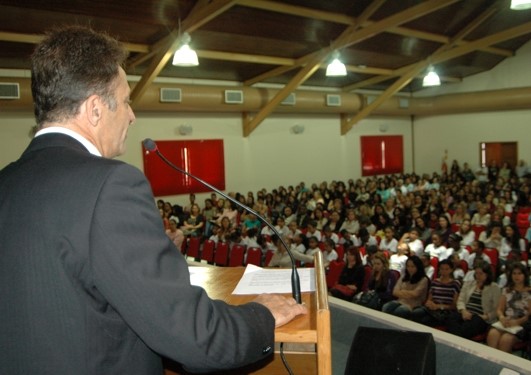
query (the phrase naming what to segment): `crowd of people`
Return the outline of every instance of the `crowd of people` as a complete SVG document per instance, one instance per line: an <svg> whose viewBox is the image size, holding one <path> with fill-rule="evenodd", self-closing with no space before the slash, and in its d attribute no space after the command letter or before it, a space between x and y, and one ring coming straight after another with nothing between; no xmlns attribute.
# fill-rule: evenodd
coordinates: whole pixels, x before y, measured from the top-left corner
<svg viewBox="0 0 531 375"><path fill-rule="evenodd" d="M326 265L333 261L345 263L336 284L329 290L331 295L421 323L440 328L463 337L475 338L488 332L487 344L508 352L518 340L516 327L524 327L531 310L531 298L527 263L531 231L516 224L517 213L525 212L529 223L531 207L529 171L523 161L512 171L505 163L500 169L493 164L473 172L465 162L462 168L455 160L448 170L430 175L405 174L362 178L356 180L323 182L309 186L302 182L295 186L281 186L271 191L262 189L256 193L230 193L231 197L250 207L261 216L275 225L276 234L261 219L213 193L201 208L191 193L189 205L182 207L159 201L158 205L169 235L180 249L186 236L200 236L205 239L262 248L264 255L270 250L274 254L263 266L290 267L291 261L283 243L290 247L295 258L302 264L311 263L315 252L324 251ZM485 254L487 250L496 251L495 261ZM337 246L344 248L344 256L340 259ZM365 277L365 267L370 267L370 278ZM178 222L181 229L175 229Z"/></svg>

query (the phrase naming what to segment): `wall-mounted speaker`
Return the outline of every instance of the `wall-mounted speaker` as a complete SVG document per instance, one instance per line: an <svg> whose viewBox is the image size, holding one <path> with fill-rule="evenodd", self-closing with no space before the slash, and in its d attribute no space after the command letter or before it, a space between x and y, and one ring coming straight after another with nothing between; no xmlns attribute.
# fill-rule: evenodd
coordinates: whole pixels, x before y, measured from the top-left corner
<svg viewBox="0 0 531 375"><path fill-rule="evenodd" d="M192 134L193 130L193 129L191 125L183 124L178 127L178 132L179 134L185 136L183 135L188 135Z"/></svg>
<svg viewBox="0 0 531 375"><path fill-rule="evenodd" d="M305 128L303 125L298 124L291 127L292 134L302 134L304 132Z"/></svg>
<svg viewBox="0 0 531 375"><path fill-rule="evenodd" d="M357 330L352 343L345 370L345 375L418 375L436 375L436 362L435 345L433 337L430 333L363 327L359 326Z"/></svg>

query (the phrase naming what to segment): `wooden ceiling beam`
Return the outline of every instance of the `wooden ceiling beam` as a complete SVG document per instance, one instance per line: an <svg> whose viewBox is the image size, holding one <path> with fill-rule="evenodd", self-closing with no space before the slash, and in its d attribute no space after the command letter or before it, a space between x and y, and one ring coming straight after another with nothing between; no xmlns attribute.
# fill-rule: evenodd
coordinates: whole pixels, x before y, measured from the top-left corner
<svg viewBox="0 0 531 375"><path fill-rule="evenodd" d="M247 138L277 106L293 91L315 73L324 59L328 57L331 52L350 38L350 34L356 30L357 25L353 25L346 28L337 39L332 42L330 47L325 48L321 50L292 78L290 82L286 85L253 117L246 114L243 118L243 135ZM366 8L364 12L360 17L360 22L371 16L386 0L375 0L370 6Z"/></svg>
<svg viewBox="0 0 531 375"><path fill-rule="evenodd" d="M133 106L142 96L149 86L168 62L180 44L180 38L175 36L175 32L171 32L160 45L165 45L154 56L139 82L136 84L131 93L131 99ZM232 7L237 2L233 0L219 0L209 3L199 2L186 19L182 22L181 29L182 33L187 32L192 32L203 25Z"/></svg>
<svg viewBox="0 0 531 375"><path fill-rule="evenodd" d="M474 42L463 42L463 38L467 36L471 32L487 19L497 12L500 5L499 1L484 11L457 34L453 38L449 39L447 43L438 48L432 55L433 57L442 51L447 50L455 46L464 47ZM370 78L366 80L347 86L342 89L345 91L350 91L362 88L379 83L384 82L388 80L401 75L408 71L408 70L413 64L396 70L394 74L390 75L384 75Z"/></svg>
<svg viewBox="0 0 531 375"><path fill-rule="evenodd" d="M337 13L311 9L306 7L289 5L273 1L257 0L238 0L238 5L265 10L325 21L338 23L348 25L352 25L356 23L356 18ZM448 43L449 38L443 35L408 28L401 26L397 26L388 29L387 32L393 33L404 36L412 37L424 40L432 41L444 44ZM484 52L506 56L513 56L512 51L499 48L486 48ZM376 21L367 20L360 25L363 27L367 27Z"/></svg>
<svg viewBox="0 0 531 375"><path fill-rule="evenodd" d="M399 91L428 66L429 62L425 60L417 63L407 72L403 75L390 86L380 95L376 98L368 105L364 107L350 119L344 118L341 122L341 135L345 135L353 126L371 113L389 98Z"/></svg>
<svg viewBox="0 0 531 375"><path fill-rule="evenodd" d="M345 48L356 43L369 38L379 33L386 31L391 28L418 18L456 2L461 0L431 0L412 7L379 21L370 23L369 25L352 33L349 40L341 45L337 45L335 49ZM244 81L244 85L251 85L262 81L285 73L299 66L288 67L282 66L248 80ZM297 64L304 65L314 57L317 52L310 54L297 59ZM359 16L360 25L365 24L370 16L362 18ZM373 6L376 2L372 2L366 10Z"/></svg>
<svg viewBox="0 0 531 375"><path fill-rule="evenodd" d="M404 74L369 105L365 107L350 119L341 122L341 134L344 135L358 122L370 114L375 109L396 92L409 83L414 76L418 74L430 64L443 62L463 55L471 52L479 48L499 43L524 35L531 33L531 22L529 22L503 31L451 49L443 49L441 48L439 52L435 53L427 59L400 69Z"/></svg>
<svg viewBox="0 0 531 375"><path fill-rule="evenodd" d="M0 31L0 41L15 42L20 43L37 44L41 42L46 36L42 34L28 34L20 33L6 32ZM130 43L122 42L122 44L127 50L131 52L144 53L149 52L149 46L144 44L134 43Z"/></svg>
<svg viewBox="0 0 531 375"><path fill-rule="evenodd" d="M440 63L466 54L483 47L499 43L521 36L531 33L531 22L527 22L527 23L502 31L466 44L449 49L431 57L432 63Z"/></svg>
<svg viewBox="0 0 531 375"><path fill-rule="evenodd" d="M255 117L243 124L243 132L245 137L249 136L254 130L276 107L279 103L301 84L311 76L326 57L333 51L347 46L375 35L388 27L397 26L403 23L408 22L460 0L430 0L402 11L380 21L366 28L355 31L358 26L354 25L349 27L333 42L329 48L319 51L295 76L290 82L273 97L273 99L260 110ZM359 18L360 23L369 18L385 1L381 0L372 3Z"/></svg>
<svg viewBox="0 0 531 375"><path fill-rule="evenodd" d="M348 16L344 14L313 9L307 7L290 5L274 1L256 0L238 0L237 3L242 6L286 14L325 21L348 25L352 25L356 24L356 18Z"/></svg>
<svg viewBox="0 0 531 375"><path fill-rule="evenodd" d="M356 43L374 36L385 31L390 28L401 24L406 23L436 11L460 0L428 0L428 1L418 4L372 24L369 26L361 29L351 35L350 39L340 48L344 48Z"/></svg>
<svg viewBox="0 0 531 375"><path fill-rule="evenodd" d="M218 60L250 63L265 64L287 66L291 66L295 64L297 60L288 58L271 56L237 53L216 51L206 50L196 50L198 57L202 58Z"/></svg>
<svg viewBox="0 0 531 375"><path fill-rule="evenodd" d="M371 113L383 103L415 78L433 62L431 55L428 59L419 62L410 66L401 77L390 86L379 96L355 115L352 119L341 121L341 135L346 134L353 126ZM461 30L445 44L438 48L432 55L437 56L442 54L442 52L449 50L454 46L456 42L460 41L494 14L498 9L500 3L496 3L487 9Z"/></svg>

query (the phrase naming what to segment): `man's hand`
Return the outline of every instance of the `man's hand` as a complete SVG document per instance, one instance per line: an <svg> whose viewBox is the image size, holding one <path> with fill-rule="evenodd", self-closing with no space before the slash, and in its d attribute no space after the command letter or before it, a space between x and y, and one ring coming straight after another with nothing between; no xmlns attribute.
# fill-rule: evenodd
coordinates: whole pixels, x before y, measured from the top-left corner
<svg viewBox="0 0 531 375"><path fill-rule="evenodd" d="M308 311L305 305L297 304L293 298L289 298L276 294L261 294L253 302L260 303L270 310L275 320L275 326L279 327L291 321L295 317L302 314L307 314Z"/></svg>

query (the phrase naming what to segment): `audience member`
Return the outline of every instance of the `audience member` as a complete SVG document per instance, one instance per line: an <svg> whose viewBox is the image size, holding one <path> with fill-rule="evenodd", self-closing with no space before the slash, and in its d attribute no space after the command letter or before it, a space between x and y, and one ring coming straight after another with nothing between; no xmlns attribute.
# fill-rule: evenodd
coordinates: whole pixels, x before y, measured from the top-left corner
<svg viewBox="0 0 531 375"><path fill-rule="evenodd" d="M451 313L455 311L460 289L460 283L453 278L454 264L448 259L440 262L438 266L439 276L431 283L427 300L423 306L414 309L411 317L414 321L431 326L445 326Z"/></svg>
<svg viewBox="0 0 531 375"><path fill-rule="evenodd" d="M519 263L515 263L510 270L510 277L506 287L503 290L496 310L498 321L492 325L487 338L487 344L490 346L506 352L512 352L513 345L518 341L516 334L523 329L522 325L527 322L531 313L531 291L529 285L529 273L526 267Z"/></svg>
<svg viewBox="0 0 531 375"><path fill-rule="evenodd" d="M397 240L394 236L395 232L393 227L389 226L387 226L384 231L384 238L382 238L379 245L380 249L384 251L388 251L391 255L397 252L398 241Z"/></svg>
<svg viewBox="0 0 531 375"><path fill-rule="evenodd" d="M393 299L393 290L400 276L398 272L390 271L389 268L389 263L387 257L381 252L375 252L371 258L372 270L370 278L367 286L367 290L363 293L373 293L377 296L377 300L371 302L371 306L367 306L381 311L383 305ZM364 299L360 297L357 302L358 303L364 305L363 301Z"/></svg>
<svg viewBox="0 0 531 375"><path fill-rule="evenodd" d="M470 220L466 219L462 221L462 222L457 233L458 235L462 237L461 244L463 246L470 246L475 239L476 234L475 233L472 229L471 225Z"/></svg>
<svg viewBox="0 0 531 375"><path fill-rule="evenodd" d="M399 242L399 243L406 243L413 254L410 255L416 255L420 257L424 251L424 246L422 242L419 238L419 232L417 228L413 228L408 232L404 233Z"/></svg>
<svg viewBox="0 0 531 375"><path fill-rule="evenodd" d="M448 249L443 245L441 237L437 231L432 234L432 243L426 246L424 252L428 254L433 258L437 258L440 262L441 261L448 258L452 254L452 249Z"/></svg>
<svg viewBox="0 0 531 375"><path fill-rule="evenodd" d="M397 253L391 255L389 261L389 266L390 270L399 271L400 275L404 275L405 271L406 262L410 254L410 250L407 243L400 243L397 248Z"/></svg>
<svg viewBox="0 0 531 375"><path fill-rule="evenodd" d="M172 220L169 220L170 225L169 229L166 230L166 233L170 239L175 245L180 252L182 250L182 246L185 237L183 231L178 228L178 224L176 220L174 219L170 219Z"/></svg>
<svg viewBox="0 0 531 375"><path fill-rule="evenodd" d="M326 239L324 242L323 256L324 260L324 266L327 267L330 262L338 259L338 255L335 249L335 244L333 240L331 239Z"/></svg>
<svg viewBox="0 0 531 375"><path fill-rule="evenodd" d="M448 332L466 338L471 338L479 334L485 333L489 325L495 321L496 317L496 310L500 296L500 290L494 281L493 275L491 267L488 263L484 263L474 269L474 280L466 281L461 289L457 303L457 312L450 317L447 322Z"/></svg>
<svg viewBox="0 0 531 375"><path fill-rule="evenodd" d="M357 247L349 247L346 252L346 262L340 276L337 284L330 289L330 294L335 297L345 300L351 301L355 294L362 291L362 288L365 274L359 250Z"/></svg>
<svg viewBox="0 0 531 375"><path fill-rule="evenodd" d="M434 279L435 269L431 263L431 258L430 254L426 252L422 254L420 258L423 265L425 274L428 278L430 280Z"/></svg>
<svg viewBox="0 0 531 375"><path fill-rule="evenodd" d="M491 264L491 259L484 253L485 245L483 242L478 240L479 241L474 241L471 246L471 253L468 259L469 270L473 270L474 268L474 264L475 260L481 260L486 263Z"/></svg>
<svg viewBox="0 0 531 375"><path fill-rule="evenodd" d="M397 282L393 290L393 295L398 300L390 301L383 305L382 310L384 312L405 318L410 318L413 309L422 305L426 297L430 282L424 272L424 268L421 260L416 256L410 256L406 263L406 272Z"/></svg>

